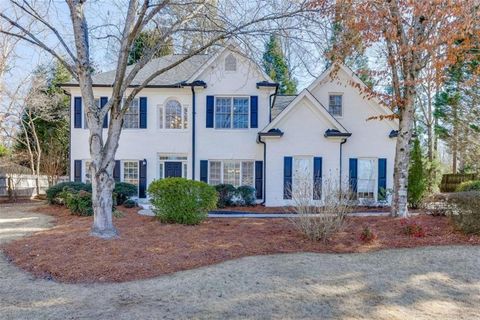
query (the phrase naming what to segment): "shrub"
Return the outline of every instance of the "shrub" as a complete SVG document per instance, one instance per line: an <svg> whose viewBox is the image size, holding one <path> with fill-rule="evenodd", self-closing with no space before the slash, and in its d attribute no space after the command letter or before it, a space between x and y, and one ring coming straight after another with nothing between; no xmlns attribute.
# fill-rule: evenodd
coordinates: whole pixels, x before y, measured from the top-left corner
<svg viewBox="0 0 480 320"><path fill-rule="evenodd" d="M171 223L178 223L191 225L198 224L207 217L208 211L213 210L216 206L218 198L214 187L210 186L204 182L189 180L182 178L168 178L161 180L157 180L151 183L148 188L148 194L150 195L154 213L162 222Z"/></svg>
<svg viewBox="0 0 480 320"><path fill-rule="evenodd" d="M446 198L447 203L448 201L447 213L452 219L457 228L467 234L480 234L480 192L476 191L470 191L468 192L460 192L449 194Z"/></svg>
<svg viewBox="0 0 480 320"><path fill-rule="evenodd" d="M83 190L77 192L65 189L62 193L65 200L66 207L70 210L72 214L82 216L89 216L93 215L93 211L91 193Z"/></svg>
<svg viewBox="0 0 480 320"><path fill-rule="evenodd" d="M245 205L250 206L255 204L256 196L256 189L250 186L241 186L236 189L236 190L239 197L242 205Z"/></svg>
<svg viewBox="0 0 480 320"><path fill-rule="evenodd" d="M131 197L137 195L138 189L136 185L124 182L116 182L115 185L113 192L116 194L116 203L119 205L123 204L123 203Z"/></svg>
<svg viewBox="0 0 480 320"><path fill-rule="evenodd" d="M377 237L373 232L368 226L365 226L362 231L361 235L360 236L360 240L365 243L369 243L376 239Z"/></svg>
<svg viewBox="0 0 480 320"><path fill-rule="evenodd" d="M477 191L480 191L480 180L474 180L470 181L462 182L456 189L457 192Z"/></svg>
<svg viewBox="0 0 480 320"><path fill-rule="evenodd" d="M412 150L411 155L411 161L408 176L408 201L409 205L413 208L417 208L420 204L424 196L426 190L426 186L425 171L423 165L422 152L419 140L415 139Z"/></svg>
<svg viewBox="0 0 480 320"><path fill-rule="evenodd" d="M81 191L81 190L89 192L93 191L92 190L92 188L91 184L87 184L80 182L62 182L50 187L46 190L46 194L47 200L50 204L58 203L56 199L59 198L60 193L66 188L76 191Z"/></svg>
<svg viewBox="0 0 480 320"><path fill-rule="evenodd" d="M137 205L135 201L131 199L127 199L127 200L123 202L123 206L126 208L133 208L137 206L135 205Z"/></svg>
<svg viewBox="0 0 480 320"><path fill-rule="evenodd" d="M411 222L406 219L402 221L402 230L405 235L417 237L423 237L425 236L425 232L422 226L421 226L415 222Z"/></svg>
<svg viewBox="0 0 480 320"><path fill-rule="evenodd" d="M233 185L229 184L219 184L214 187L218 194L218 198L217 207L222 208L224 208L228 206L232 206L234 204L233 199L235 197L236 191L235 187Z"/></svg>

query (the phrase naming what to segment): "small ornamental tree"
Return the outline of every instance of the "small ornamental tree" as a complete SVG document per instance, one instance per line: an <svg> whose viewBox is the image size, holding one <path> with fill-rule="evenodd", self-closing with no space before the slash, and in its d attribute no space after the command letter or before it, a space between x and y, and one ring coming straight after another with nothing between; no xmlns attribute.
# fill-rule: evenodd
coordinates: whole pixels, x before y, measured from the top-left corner
<svg viewBox="0 0 480 320"><path fill-rule="evenodd" d="M426 190L426 185L425 172L423 164L422 152L419 139L415 139L412 147L409 172L408 197L408 201L411 208L417 208L422 200Z"/></svg>

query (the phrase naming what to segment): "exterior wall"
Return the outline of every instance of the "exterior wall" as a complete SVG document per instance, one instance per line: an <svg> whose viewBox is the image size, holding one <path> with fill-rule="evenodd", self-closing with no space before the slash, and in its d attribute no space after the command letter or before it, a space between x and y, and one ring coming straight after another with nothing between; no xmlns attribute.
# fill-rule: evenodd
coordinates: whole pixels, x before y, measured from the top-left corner
<svg viewBox="0 0 480 320"><path fill-rule="evenodd" d="M393 172L394 164L396 139L387 137L391 131L398 128L397 124L393 121L389 120L367 120L368 118L383 114L380 106L373 101L363 98L357 89L348 84L352 78L341 69L337 73L338 79L331 81L326 81L320 84L316 87L310 89L311 93L328 109L329 99L329 93L341 93L343 96L343 112L342 117L335 117L352 135L343 146L343 167L344 177L348 178L348 162L349 158L387 158L387 189L393 189Z"/></svg>
<svg viewBox="0 0 480 320"><path fill-rule="evenodd" d="M328 178L334 178L338 177L339 149L339 143L338 139L328 139L324 137L325 130L332 128L326 120L315 108L310 101L304 98L290 112L287 116L280 121L277 127L283 131L284 135L280 138L264 138L267 144L266 191L266 206L281 206L293 204L292 200L283 200L284 156L306 156L311 158L316 157L322 157L322 169L324 182Z"/></svg>

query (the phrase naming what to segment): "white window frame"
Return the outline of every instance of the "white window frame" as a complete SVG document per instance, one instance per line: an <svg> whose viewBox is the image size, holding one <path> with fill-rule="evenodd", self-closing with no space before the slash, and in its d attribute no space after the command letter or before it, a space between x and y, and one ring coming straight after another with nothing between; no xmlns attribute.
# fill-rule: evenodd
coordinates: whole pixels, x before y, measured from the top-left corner
<svg viewBox="0 0 480 320"><path fill-rule="evenodd" d="M138 111L137 116L137 126L135 127L125 127L125 116L127 115L128 109L124 116L123 126L122 129L133 130L140 129L140 99L137 97L131 101L131 104L135 104L133 103L137 102Z"/></svg>
<svg viewBox="0 0 480 320"><path fill-rule="evenodd" d="M342 118L344 113L343 111L344 109L344 97L343 93L337 92L330 92L328 98L328 112L333 116L337 118ZM331 113L330 106L330 102L331 96L339 96L341 97L340 114L335 114Z"/></svg>
<svg viewBox="0 0 480 320"><path fill-rule="evenodd" d="M140 177L140 169L139 160L136 160L131 159L127 160L121 160L121 181L124 182L132 183L133 184L132 182L128 181L125 180L125 163L132 162L138 163L137 164L137 183L135 184L137 187L137 194L138 196Z"/></svg>
<svg viewBox="0 0 480 320"><path fill-rule="evenodd" d="M357 189L356 196L358 200L363 201L361 200L366 201L372 200L377 201L377 197L378 175L378 158L370 157L360 157L358 158L357 159ZM365 197L360 197L360 192L358 188L359 184L360 176L360 161L364 160L371 161L372 161L373 165L373 174L372 179L366 179L372 181L373 181L373 198Z"/></svg>
<svg viewBox="0 0 480 320"><path fill-rule="evenodd" d="M308 192L311 192L310 197L313 198L313 170L314 170L313 165L313 156L298 155L300 156L293 156L292 171L292 177L291 192L293 197L295 190L296 192L296 185L298 188L298 184L299 178L295 173L296 173L296 168L297 164L300 160L305 161L303 160L307 161L308 169L308 171L303 178L304 179L308 179L310 180L305 182L306 186L310 187L310 185L312 189Z"/></svg>
<svg viewBox="0 0 480 320"><path fill-rule="evenodd" d="M89 165L93 162L91 160L87 159L85 160L83 160L83 176L82 178L84 183L91 183L91 177L88 177L88 176L90 173L88 169Z"/></svg>
<svg viewBox="0 0 480 320"><path fill-rule="evenodd" d="M157 164L157 176L159 180L164 179L165 177L165 162L181 162L182 164L182 177L184 178L188 178L188 156L185 154L159 154L157 158L158 159Z"/></svg>
<svg viewBox="0 0 480 320"><path fill-rule="evenodd" d="M224 62L224 71L228 73L232 73L237 71L238 69L238 60L233 53L230 53L225 57ZM231 66L233 66L233 69L230 69ZM231 61L228 61L229 60Z"/></svg>
<svg viewBox="0 0 480 320"><path fill-rule="evenodd" d="M251 105L250 96L242 96L226 95L228 96L218 95L220 96L215 96L214 101L214 128L217 130L246 130L250 129L250 119ZM233 100L236 98L247 99L248 103L247 110L247 127L243 128L235 128L233 127L234 121L234 111ZM217 127L217 98L226 99L230 99L231 101L230 122L230 127L225 128L221 127Z"/></svg>
<svg viewBox="0 0 480 320"><path fill-rule="evenodd" d="M225 183L225 179L224 168L225 163L240 163L239 184L237 185L233 184L235 187L244 186L244 176L243 178L244 172L244 163L251 163L252 165L252 182L251 187L255 187L255 160L248 159L238 160L223 160L213 159L208 161L208 183L212 185L214 185L211 181L211 163L214 162L220 163L220 180L219 184L223 184Z"/></svg>
<svg viewBox="0 0 480 320"><path fill-rule="evenodd" d="M189 105L185 105L180 102L180 100L174 97L172 97L165 100L165 103L157 105L157 121L158 123L157 128L161 130L170 131L184 131L188 130L189 122ZM181 108L181 128L166 128L166 108L169 101L177 101Z"/></svg>

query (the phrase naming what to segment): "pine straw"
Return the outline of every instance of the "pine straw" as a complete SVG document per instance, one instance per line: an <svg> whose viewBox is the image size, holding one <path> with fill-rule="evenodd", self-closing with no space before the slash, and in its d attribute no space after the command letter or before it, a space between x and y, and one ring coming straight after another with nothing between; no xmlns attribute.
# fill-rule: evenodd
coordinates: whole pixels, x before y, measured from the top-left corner
<svg viewBox="0 0 480 320"><path fill-rule="evenodd" d="M426 232L426 236L422 238L409 237L402 232L402 219L387 217L349 217L345 228L330 239L327 244L312 242L296 231L288 219L236 219L232 218L210 219L198 226L169 225L159 223L155 218L137 215L135 209L120 208L125 215L120 218L114 218L114 222L120 233L120 238L115 240L103 240L89 236L92 218L72 216L63 207L51 206L37 209L41 212L56 217L56 227L7 244L2 247L6 255L14 264L38 277L69 283L119 282L149 278L178 271L201 267L244 256L300 252L319 252L338 253L365 252L388 248L399 248L435 245L470 244L480 245L480 236L466 236L454 230L448 218L419 215L409 219L421 225ZM361 232L366 225L378 236L373 243L365 244L360 241Z"/></svg>

